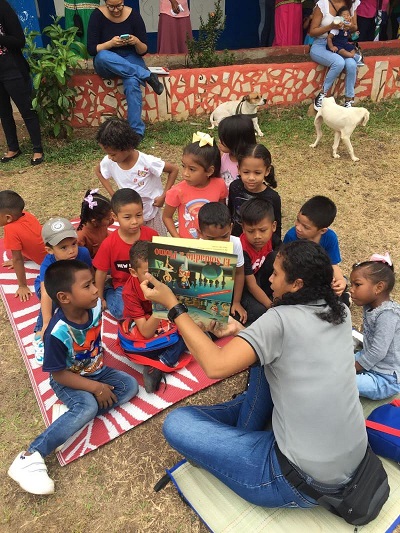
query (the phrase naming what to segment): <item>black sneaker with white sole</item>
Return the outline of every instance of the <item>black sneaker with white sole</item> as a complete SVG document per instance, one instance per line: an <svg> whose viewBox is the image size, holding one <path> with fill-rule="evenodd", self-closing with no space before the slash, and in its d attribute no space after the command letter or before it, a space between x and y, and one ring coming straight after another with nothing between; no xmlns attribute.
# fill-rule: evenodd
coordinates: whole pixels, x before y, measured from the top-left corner
<svg viewBox="0 0 400 533"><path fill-rule="evenodd" d="M354 100L349 100L344 102L343 107L347 108L351 108L353 106L354 102Z"/></svg>
<svg viewBox="0 0 400 533"><path fill-rule="evenodd" d="M325 99L326 94L324 93L319 93L317 97L314 100L314 109L317 111L321 108L324 97Z"/></svg>

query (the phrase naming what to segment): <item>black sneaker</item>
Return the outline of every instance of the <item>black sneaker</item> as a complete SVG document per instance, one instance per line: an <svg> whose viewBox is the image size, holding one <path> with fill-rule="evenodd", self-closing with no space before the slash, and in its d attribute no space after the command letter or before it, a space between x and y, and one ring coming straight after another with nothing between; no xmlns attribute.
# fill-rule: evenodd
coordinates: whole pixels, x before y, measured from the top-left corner
<svg viewBox="0 0 400 533"><path fill-rule="evenodd" d="M159 388L160 383L164 376L162 371L156 368L149 366L145 366L143 370L143 374L144 386L147 393L152 393L156 392Z"/></svg>
<svg viewBox="0 0 400 533"><path fill-rule="evenodd" d="M149 77L149 78L146 79L146 83L151 87L157 95L161 95L164 90L164 86L159 80L156 74L155 73L151 73Z"/></svg>
<svg viewBox="0 0 400 533"><path fill-rule="evenodd" d="M326 94L324 93L319 93L317 97L315 98L314 103L314 109L317 111L321 108L324 97L325 99Z"/></svg>

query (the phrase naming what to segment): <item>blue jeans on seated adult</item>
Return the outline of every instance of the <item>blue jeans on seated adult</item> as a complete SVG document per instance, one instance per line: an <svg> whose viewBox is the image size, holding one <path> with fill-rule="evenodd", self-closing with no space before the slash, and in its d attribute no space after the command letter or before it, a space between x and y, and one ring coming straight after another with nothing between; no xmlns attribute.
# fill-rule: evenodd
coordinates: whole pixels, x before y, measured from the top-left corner
<svg viewBox="0 0 400 533"><path fill-rule="evenodd" d="M141 87L149 77L151 73L147 68L143 58L131 52L121 50L118 54L108 50L101 50L94 58L94 67L97 73L103 78L108 79L118 77L122 78L127 104L127 115L128 121L134 131L143 136L145 130L145 126L141 117L142 109L142 96Z"/></svg>
<svg viewBox="0 0 400 533"><path fill-rule="evenodd" d="M100 409L95 396L89 392L75 389L61 385L50 376L50 385L59 399L67 406L69 410L52 423L48 428L31 443L28 450L31 453L38 451L43 458L65 442L86 424L95 418L95 416L104 414L112 408L116 407L125 403L137 394L138 390L138 384L135 378L124 372L105 366L97 374L90 376L84 376L88 379L108 384L114 386L113 393L117 396L117 401L112 407L105 409Z"/></svg>
<svg viewBox="0 0 400 533"><path fill-rule="evenodd" d="M104 298L106 301L108 310L117 320L121 320L123 318L123 314L124 306L122 298L122 291L123 287L121 286L115 289L111 285L106 283L104 290Z"/></svg>
<svg viewBox="0 0 400 533"><path fill-rule="evenodd" d="M256 505L268 507L295 507L308 508L317 505L313 499L296 490L283 476L275 452L275 440L273 432L264 430L266 423L271 417L273 406L268 384L262 367L255 367L250 370L249 387L245 393L228 402L212 406L190 406L176 409L169 414L164 422L163 433L169 444L185 457L210 472L241 497Z"/></svg>
<svg viewBox="0 0 400 533"><path fill-rule="evenodd" d="M334 82L339 76L343 69L346 69L345 84L345 96L349 98L353 98L355 93L354 91L357 75L357 65L353 58L344 58L338 54L326 49L327 42L327 38L315 38L310 50L310 56L312 60L319 64L329 67L323 86L323 92L327 93L332 86Z"/></svg>

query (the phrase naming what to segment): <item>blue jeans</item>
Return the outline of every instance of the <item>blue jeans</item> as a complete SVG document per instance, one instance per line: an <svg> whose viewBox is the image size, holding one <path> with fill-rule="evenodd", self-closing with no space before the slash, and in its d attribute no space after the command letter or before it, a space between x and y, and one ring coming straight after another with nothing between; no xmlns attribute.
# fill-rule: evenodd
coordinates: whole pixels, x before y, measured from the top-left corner
<svg viewBox="0 0 400 533"><path fill-rule="evenodd" d="M375 400L381 400L400 393L400 386L395 375L389 375L371 371L366 371L356 375L357 386L359 391L360 396Z"/></svg>
<svg viewBox="0 0 400 533"><path fill-rule="evenodd" d="M250 382L247 392L228 402L212 406L194 406L179 408L171 412L164 421L163 432L169 444L188 459L210 472L241 497L256 505L268 507L295 507L308 508L317 505L313 499L296 490L283 476L275 452L275 440L273 432L264 430L266 420L271 416L273 405L263 367L255 367L250 370Z"/></svg>
<svg viewBox="0 0 400 533"><path fill-rule="evenodd" d="M178 361L183 352L187 350L186 344L181 336L180 336L178 341L174 344L163 349L158 349L150 352L146 352L145 355L151 358L158 359L164 364L168 366L173 367Z"/></svg>
<svg viewBox="0 0 400 533"><path fill-rule="evenodd" d="M344 58L338 54L326 49L327 42L327 38L316 38L313 43L310 52L310 56L312 60L321 65L329 67L322 89L324 93L327 93L332 86L334 82L339 76L343 69L346 69L345 84L345 96L349 98L354 98L354 92L357 76L357 65L353 58Z"/></svg>
<svg viewBox="0 0 400 533"><path fill-rule="evenodd" d="M129 51L122 51L118 54L108 50L102 50L94 57L94 67L98 75L107 79L118 77L122 78L127 104L127 115L128 121L133 130L142 136L144 135L145 127L141 117L142 107L142 96L141 87L149 77L151 73L147 68L145 63L142 57Z"/></svg>
<svg viewBox="0 0 400 533"><path fill-rule="evenodd" d="M123 317L124 303L123 305L122 294L123 286L117 287L119 288L114 289L111 284L106 283L104 290L104 297L107 303L107 307L110 312L117 320L121 320Z"/></svg>
<svg viewBox="0 0 400 533"><path fill-rule="evenodd" d="M36 324L34 328L34 333L41 331L43 327L43 320L42 311L41 307L40 307ZM34 286L35 292L40 302L41 300L41 285L39 276L35 279ZM52 315L53 315L57 307L54 303L53 301L52 303Z"/></svg>
<svg viewBox="0 0 400 533"><path fill-rule="evenodd" d="M31 453L38 451L44 458L78 431L87 423L94 419L96 415L101 415L107 412L112 408L116 407L125 403L138 393L138 385L136 379L124 372L105 366L99 372L92 376L84 376L88 379L108 384L114 386L113 393L117 396L117 401L112 407L105 409L100 409L94 395L88 392L61 385L50 376L50 385L59 399L70 409L57 419L41 434L31 443L28 450Z"/></svg>

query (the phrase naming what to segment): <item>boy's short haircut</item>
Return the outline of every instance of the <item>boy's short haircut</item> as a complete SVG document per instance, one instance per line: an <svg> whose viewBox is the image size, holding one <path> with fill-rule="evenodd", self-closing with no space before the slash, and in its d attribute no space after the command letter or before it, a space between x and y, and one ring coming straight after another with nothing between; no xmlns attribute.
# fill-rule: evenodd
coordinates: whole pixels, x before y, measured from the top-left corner
<svg viewBox="0 0 400 533"><path fill-rule="evenodd" d="M337 213L337 208L333 201L327 197L323 196L314 196L306 202L303 205L300 209L300 213L308 218L318 229L327 228L333 223Z"/></svg>
<svg viewBox="0 0 400 533"><path fill-rule="evenodd" d="M47 293L55 304L59 305L59 302L56 295L60 292L71 292L72 286L75 282L75 273L82 270L90 270L89 266L85 263L74 258L73 260L60 260L55 262L48 267L45 273L44 281L44 285Z"/></svg>
<svg viewBox="0 0 400 533"><path fill-rule="evenodd" d="M139 194L134 190L130 188L123 188L116 191L112 197L111 201L111 205L112 211L117 215L119 211L123 206L130 204L137 204L143 206L142 200Z"/></svg>
<svg viewBox="0 0 400 533"><path fill-rule="evenodd" d="M11 190L4 190L0 192L0 212L7 214L11 214L16 215L21 214L25 206L25 202L19 194Z"/></svg>
<svg viewBox="0 0 400 533"><path fill-rule="evenodd" d="M253 226L259 223L266 218L272 222L276 221L273 207L271 202L265 199L257 198L253 198L243 203L240 209L240 215L242 224L247 224Z"/></svg>
<svg viewBox="0 0 400 533"><path fill-rule="evenodd" d="M200 209L198 213L198 221L200 232L210 226L216 226L220 228L224 228L231 225L231 216L228 207L224 204L220 202L210 202L203 205Z"/></svg>
<svg viewBox="0 0 400 533"><path fill-rule="evenodd" d="M129 253L131 267L135 270L144 262L148 262L148 241L143 241L139 240L133 244L130 250L130 255Z"/></svg>

